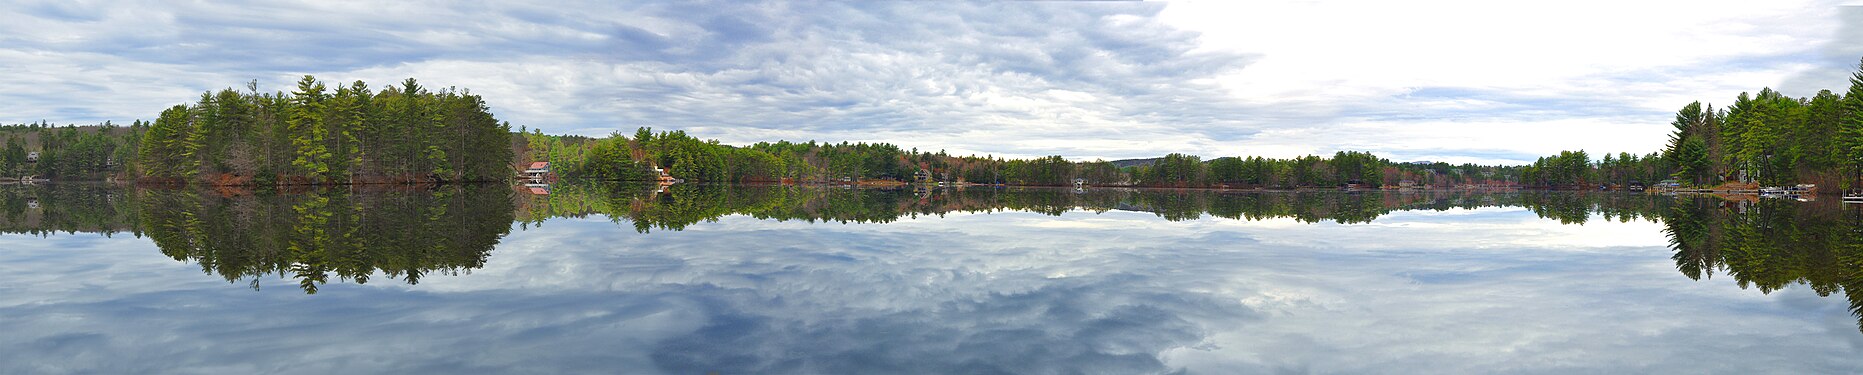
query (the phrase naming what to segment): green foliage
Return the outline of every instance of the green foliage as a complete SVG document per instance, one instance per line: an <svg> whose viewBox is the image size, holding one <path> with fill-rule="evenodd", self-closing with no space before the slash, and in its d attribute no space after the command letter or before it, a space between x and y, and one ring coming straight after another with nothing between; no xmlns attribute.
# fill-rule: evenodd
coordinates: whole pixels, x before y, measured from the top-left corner
<svg viewBox="0 0 1863 375"><path fill-rule="evenodd" d="M1247 163L1242 159L1238 157L1222 157L1214 159L1209 162L1209 173L1214 182L1222 184L1240 184L1244 182L1244 175Z"/></svg>
<svg viewBox="0 0 1863 375"><path fill-rule="evenodd" d="M122 155L134 152L138 147L135 134L146 130L142 122L138 121L126 128L110 122L85 126L67 125L61 127L42 122L28 125L0 126L0 167L0 177L10 178L32 176L40 178L64 180L100 180L112 177L119 177L131 169L124 165Z"/></svg>
<svg viewBox="0 0 1863 375"><path fill-rule="evenodd" d="M1716 138L1714 118L1718 115L1710 108L1704 108L1700 102L1693 102L1686 106L1676 114L1675 119L1671 124L1675 130L1670 134L1668 146L1663 152L1663 156L1673 167L1673 178L1697 185L1709 184L1714 178L1713 159L1709 152L1707 140Z"/></svg>
<svg viewBox="0 0 1863 375"><path fill-rule="evenodd" d="M1856 187L1863 172L1863 63L1850 79L1850 88L1841 96L1828 90L1820 91L1810 98L1791 98L1769 88L1763 88L1757 94L1741 93L1730 106L1717 111L1698 102L1690 104L1677 113L1662 159L1674 177L1694 185L1705 186L1733 180L1749 181L1768 186L1781 186L1802 183L1826 184L1845 187Z"/></svg>
<svg viewBox="0 0 1863 375"><path fill-rule="evenodd" d="M638 181L650 180L655 177L642 162L634 160L630 157L625 138L616 137L593 142L594 146L589 151L583 163L578 164L577 168L568 174L594 179L603 180Z"/></svg>
<svg viewBox="0 0 1863 375"><path fill-rule="evenodd" d="M1670 157L1676 168L1674 175L1677 179L1690 182L1695 185L1706 185L1713 181L1712 159L1708 153L1708 146L1702 138L1691 137L1676 147Z"/></svg>
<svg viewBox="0 0 1863 375"><path fill-rule="evenodd" d="M1074 164L1059 156L1050 156L1041 158L1025 160L1021 159L1009 160L1003 166L1003 175L1007 183L1019 185L1034 186L1054 186L1069 185L1074 177Z"/></svg>
<svg viewBox="0 0 1863 375"><path fill-rule="evenodd" d="M1175 153L1171 153L1155 161L1150 167L1142 169L1133 177L1142 184L1154 186L1204 186L1208 173L1207 168L1197 156Z"/></svg>
<svg viewBox="0 0 1863 375"><path fill-rule="evenodd" d="M1595 171L1592 167L1589 156L1586 152L1582 151L1563 151L1558 155L1538 158L1534 163L1523 168L1521 175L1522 183L1532 186L1555 187L1587 187L1596 182Z"/></svg>
<svg viewBox="0 0 1863 375"><path fill-rule="evenodd" d="M141 140L137 159L143 176L183 180L206 179L222 182L317 184L426 182L435 181L492 181L509 179L512 174L509 126L496 120L480 97L458 90L428 91L412 79L373 93L363 81L331 88L310 76L304 76L291 93L258 93L254 82L245 93L229 89L204 94L194 105L181 105L166 109Z"/></svg>
<svg viewBox="0 0 1863 375"><path fill-rule="evenodd" d="M1364 183L1377 184L1384 180L1382 176L1383 167L1389 164L1389 161L1377 157L1369 153L1350 151L1341 151L1336 153L1329 163L1333 168L1336 178Z"/></svg>
<svg viewBox="0 0 1863 375"><path fill-rule="evenodd" d="M4 149L0 149L0 172L9 175L16 173L27 161L27 153L24 148L23 143L16 137L7 137Z"/></svg>
<svg viewBox="0 0 1863 375"><path fill-rule="evenodd" d="M1858 176L1863 175L1863 62L1859 62L1858 71L1853 73L1849 81L1850 87L1841 99L1839 106L1841 110L1839 115L1837 138L1833 143L1831 153L1844 168L1848 175L1845 180L1846 187L1857 187Z"/></svg>

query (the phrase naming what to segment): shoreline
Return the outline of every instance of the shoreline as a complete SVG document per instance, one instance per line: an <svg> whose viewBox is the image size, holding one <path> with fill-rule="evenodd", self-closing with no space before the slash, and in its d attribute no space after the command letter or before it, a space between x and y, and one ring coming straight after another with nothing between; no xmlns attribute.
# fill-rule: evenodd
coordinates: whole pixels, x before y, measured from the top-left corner
<svg viewBox="0 0 1863 375"><path fill-rule="evenodd" d="M854 183L756 181L746 182L712 182L699 181L686 184L756 186L798 186L824 188L845 187L880 189L927 188L944 189L995 188L1071 189L1126 189L1156 191L1268 192L1316 192L1323 191L1353 193L1376 192L1505 192L1532 191L1613 192L1656 194L1679 194L1733 196L1760 196L1760 190L1744 189L1649 189L1644 191L1572 189L1540 187L1412 188L1391 189L1377 188L1298 187L1292 188L1183 187L1128 185L1087 185L1079 186L1057 185L978 184L972 183L937 185L896 182L865 181ZM526 182L522 179L475 181L388 182L241 184L220 184L150 180L56 180L50 179L28 180L0 179L0 185L111 185L158 188L202 187L207 188L243 188L248 189L275 188L292 190L311 188L408 186L413 187L502 183L522 185ZM619 180L563 179L552 183L575 181L626 183L649 185L659 183L654 180ZM1814 196L1841 195L1820 190L1808 194Z"/></svg>

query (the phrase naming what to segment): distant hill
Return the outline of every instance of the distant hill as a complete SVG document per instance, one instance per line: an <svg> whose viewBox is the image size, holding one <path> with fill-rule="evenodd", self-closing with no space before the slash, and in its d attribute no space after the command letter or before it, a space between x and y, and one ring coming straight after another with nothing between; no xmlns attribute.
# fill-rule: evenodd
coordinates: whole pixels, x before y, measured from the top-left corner
<svg viewBox="0 0 1863 375"><path fill-rule="evenodd" d="M75 129L77 134L90 134L100 132L105 127L98 125L84 125L80 126L66 125L53 125L48 123L36 128L30 127L24 124L0 125L0 147L4 146L6 139L17 137L22 141L22 146L28 151L42 151L41 136L45 135L54 134L65 129ZM133 130L126 125L116 125L105 135L119 139L127 139Z"/></svg>
<svg viewBox="0 0 1863 375"><path fill-rule="evenodd" d="M1149 166L1163 158L1159 157L1154 158L1132 159L1126 159L1111 161L1112 164L1117 168L1123 168L1135 166Z"/></svg>

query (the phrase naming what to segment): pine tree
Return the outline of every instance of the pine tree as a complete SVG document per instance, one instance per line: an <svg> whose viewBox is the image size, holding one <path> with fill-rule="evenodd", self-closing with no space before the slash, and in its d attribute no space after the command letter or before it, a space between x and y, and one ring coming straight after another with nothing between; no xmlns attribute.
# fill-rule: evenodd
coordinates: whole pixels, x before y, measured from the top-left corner
<svg viewBox="0 0 1863 375"><path fill-rule="evenodd" d="M1858 177L1863 174L1863 61L1860 60L1857 71L1853 73L1849 81L1850 85L1841 102L1842 113L1840 116L1838 138L1836 142L1836 148L1841 150L1842 161L1847 170L1849 176L1846 180L1846 188L1857 188Z"/></svg>
<svg viewBox="0 0 1863 375"><path fill-rule="evenodd" d="M295 151L295 156L292 165L314 182L324 181L331 172L327 161L330 157L328 148L324 143L328 134L325 122L325 86L310 75L306 75L298 82L297 90L292 93L292 105L290 124L291 143Z"/></svg>

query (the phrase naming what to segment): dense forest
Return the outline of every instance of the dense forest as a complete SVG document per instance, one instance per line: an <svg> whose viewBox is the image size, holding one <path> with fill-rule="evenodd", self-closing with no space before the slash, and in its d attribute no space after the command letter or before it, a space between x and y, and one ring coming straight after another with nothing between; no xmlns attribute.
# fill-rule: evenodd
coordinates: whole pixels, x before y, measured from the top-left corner
<svg viewBox="0 0 1863 375"><path fill-rule="evenodd" d="M0 165L8 176L34 176L63 180L142 179L222 185L250 185L504 180L528 161L548 161L562 177L601 180L651 180L656 166L679 178L704 182L758 182L843 183L926 180L959 183L1047 186L1072 185L1075 178L1100 186L1275 188L1397 185L1408 180L1418 185L1512 185L1531 167L1435 163L1397 163L1363 152L1338 152L1330 157L1308 156L1296 158L1224 157L1206 161L1193 155L1175 154L1123 167L1104 160L1077 162L1058 156L1022 159L927 152L881 143L762 142L740 147L692 137L681 131L653 132L650 128L601 138L545 134L530 129L499 136L509 125L493 122L476 97L447 91L410 96L401 95L406 85L364 95L360 81L324 98L325 112L363 114L359 117L325 116L318 123L334 121L326 130L294 133L293 123L254 110L275 104L286 111L304 111L289 98L318 96L320 83L306 79L294 93L253 94L229 90L203 96L202 102L170 108L154 123L136 121L126 128L109 124L59 127L43 123L0 127ZM403 102L457 109L459 117L435 110L421 117L435 122L414 126L390 126L396 111L423 111ZM37 162L26 161L27 149L42 155ZM427 139L428 145L399 141L405 138Z"/></svg>
<svg viewBox="0 0 1863 375"><path fill-rule="evenodd" d="M1848 89L1842 96L1825 89L1808 98L1792 98L1766 87L1753 96L1743 92L1728 106L1719 109L1697 102L1686 105L1677 113L1672 124L1674 129L1664 153L1676 177L1684 182L1697 185L1710 185L1729 180L1750 181L1772 186L1805 183L1854 188L1863 162L1863 63L1850 79Z"/></svg>
<svg viewBox="0 0 1863 375"><path fill-rule="evenodd" d="M1689 103L1675 114L1667 145L1660 152L1641 156L1625 153L1594 161L1581 150L1545 157L1522 169L1520 180L1527 186L1589 186L1674 179L1681 185L1706 188L1732 183L1742 184L1742 189L1758 186L1786 186L1806 183L1820 185L1825 193L1858 188L1863 168L1863 62L1851 76L1848 89L1841 95L1825 89L1808 98L1792 98L1770 88L1763 88L1756 94L1740 93L1729 106L1719 108L1699 102Z"/></svg>
<svg viewBox="0 0 1863 375"><path fill-rule="evenodd" d="M762 142L740 147L694 138L681 131L657 132L642 127L631 136L615 134L602 138L545 135L540 132L522 134L520 159L551 162L561 175L579 178L634 180L650 178L651 168L660 167L676 178L712 182L774 182L855 183L865 181L929 181L1030 186L1064 186L1079 179L1088 184L1104 186L1279 188L1324 187L1352 184L1374 187L1408 182L1420 185L1510 185L1518 180L1521 167L1436 163L1396 163L1364 152L1339 152L1329 157L1309 156L1291 159L1225 157L1206 161L1192 155L1174 154L1123 168L1104 160L1078 162L1055 156L1027 159L1009 159L991 156L953 156L942 151L928 152L881 143Z"/></svg>
<svg viewBox="0 0 1863 375"><path fill-rule="evenodd" d="M101 180L134 178L134 165L141 136L149 125L139 120L126 127L109 122L87 126L55 126L47 122L0 126L0 178L37 177L47 179L74 180Z"/></svg>
<svg viewBox="0 0 1863 375"><path fill-rule="evenodd" d="M428 90L412 78L375 92L361 81L331 87L307 75L289 92L260 93L255 81L244 91L229 89L205 93L193 105L177 105L162 112L142 136L138 160L141 178L154 180L207 182L213 184L335 184L477 181L506 181L512 176L509 125L496 120L481 97L457 89Z"/></svg>
<svg viewBox="0 0 1863 375"><path fill-rule="evenodd" d="M1628 185L1637 183L1648 184L1672 178L1668 161L1659 154L1638 155L1629 153L1605 154L1601 160L1594 161L1586 151L1564 151L1558 154L1539 158L1533 163L1519 168L1519 180L1523 186L1554 188L1567 187L1590 187L1602 185Z"/></svg>

